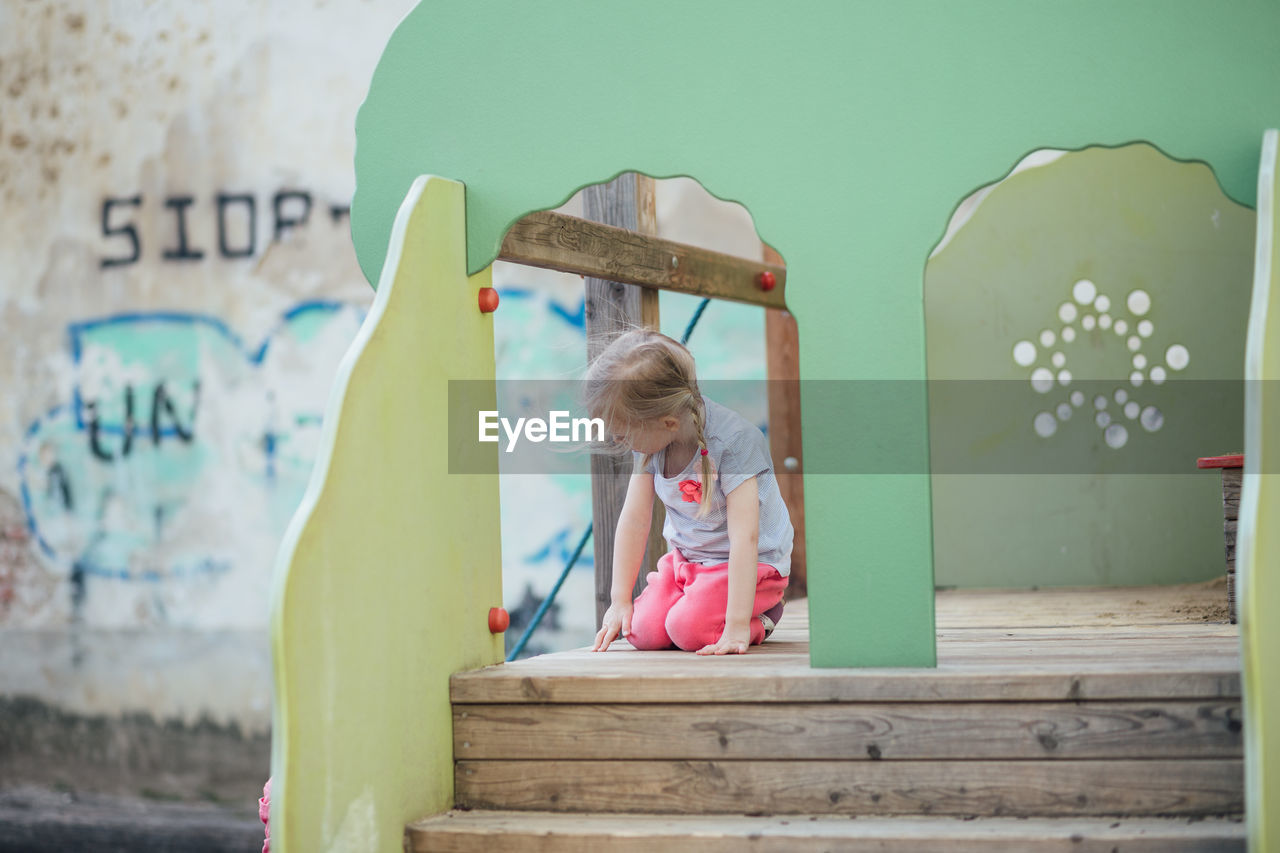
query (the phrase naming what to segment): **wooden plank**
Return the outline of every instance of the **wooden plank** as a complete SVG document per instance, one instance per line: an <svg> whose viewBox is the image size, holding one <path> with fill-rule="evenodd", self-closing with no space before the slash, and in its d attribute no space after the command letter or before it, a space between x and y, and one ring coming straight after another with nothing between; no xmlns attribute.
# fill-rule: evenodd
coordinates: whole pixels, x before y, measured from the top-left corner
<svg viewBox="0 0 1280 853"><path fill-rule="evenodd" d="M936 671L901 669L838 670L813 676L805 675L806 655L781 655L767 658L737 672L721 658L696 670L685 668L674 674L664 667L604 668L588 664L532 673L501 674L502 666L454 677L451 687L454 703L727 702L1057 701L1179 699L1235 699L1240 697L1240 676L1237 657L1232 665L1209 658L1197 658L1158 671L1147 667L1117 667L1104 671L1088 671L1087 661L1046 663L1030 672L1025 663L992 662L979 665L941 667ZM613 659L625 665L622 654Z"/></svg>
<svg viewBox="0 0 1280 853"><path fill-rule="evenodd" d="M459 759L844 759L857 761L920 759L1242 758L1240 707L1237 701L1185 702L1164 701L1144 703L864 703L760 705L756 704L454 705L454 756Z"/></svg>
<svg viewBox="0 0 1280 853"><path fill-rule="evenodd" d="M938 627L955 627L961 625L1010 626L1052 625L1065 626L1201 622L1206 620L1227 623L1225 581L1219 579L1206 583L1156 587L1107 587L1010 590L949 590L939 592L936 599Z"/></svg>
<svg viewBox="0 0 1280 853"><path fill-rule="evenodd" d="M1093 660L1106 664L1107 659L1123 660L1160 666L1172 655L1195 654L1210 648L1231 646L1233 638L1229 638L1224 642L1218 638L1166 637L1140 637L1126 638L1122 636L1099 634L1106 638L1105 645L1090 637L1076 637L1016 640L1005 642L995 642L979 637L969 640L957 639L948 643L948 649L953 657L960 655L990 659L1000 658L1039 661L1055 658Z"/></svg>
<svg viewBox="0 0 1280 853"><path fill-rule="evenodd" d="M548 211L532 213L514 223L504 239L498 259L531 266L555 269L637 286L662 289L776 308L785 308L786 267L720 253ZM774 274L777 284L770 292L761 289L757 276L766 269Z"/></svg>
<svg viewBox="0 0 1280 853"><path fill-rule="evenodd" d="M605 654L571 651L453 676L452 701L468 703L630 703L896 701L1055 701L1064 700L1234 699L1240 696L1239 629L1226 623L1169 622L1182 602L1222 592L1200 584L1173 588L940 592L937 670L898 669L810 669L808 658L806 601L792 601L771 640L744 656L707 659L680 652L638 652L621 643ZM1071 626L1101 613L1092 625Z"/></svg>
<svg viewBox="0 0 1280 853"><path fill-rule="evenodd" d="M997 816L1162 815L1216 815L1241 813L1243 805L1243 768L1239 760L1077 761L899 761L895 762L791 761L634 761L612 766L598 761L458 761L456 779L457 802L460 807L528 810L690 814L818 814L873 815L916 814Z"/></svg>
<svg viewBox="0 0 1280 853"><path fill-rule="evenodd" d="M777 482L795 532L791 563L791 571L787 594L789 598L801 598L807 594L807 571L804 517L803 465L798 346L798 328L794 317L785 309L765 309L766 361L770 451L774 463ZM771 246L763 245L764 261L782 267L783 259Z"/></svg>
<svg viewBox="0 0 1280 853"><path fill-rule="evenodd" d="M1231 638L1128 638L1099 634L1091 642L1058 637L1024 639L996 637L975 630L972 641L942 637L941 671L976 671L997 663L1021 669L1034 676L1035 666L1079 666L1084 674L1098 674L1116 671L1187 671L1205 664L1229 669L1239 665L1238 642ZM665 671L676 676L749 677L758 670L761 676L783 665L799 665L807 648L804 642L769 641L762 647L753 647L745 659L704 661L682 651L638 652L624 642L615 643L606 654L593 654L583 649L559 653L554 660L538 659L538 664L488 672L485 678L522 677L576 673L615 678ZM927 674L912 668L836 669L830 676L835 680L861 672L913 672L927 679ZM824 673L805 671L796 675L821 679ZM1112 646L1105 654L1097 647L1105 644ZM465 674L459 674L460 681L471 678Z"/></svg>
<svg viewBox="0 0 1280 853"><path fill-rule="evenodd" d="M1238 637L1239 629L1231 625L1222 608L1225 584L1221 578L1210 582L1169 587L1109 588L1076 588L1040 590L944 590L936 594L937 628L940 633L955 629L1019 632L1047 628L1084 635L1101 630L1138 629L1147 634L1157 626L1171 630L1181 627L1188 636L1202 636L1205 632ZM807 600L790 600L778 631L800 631L807 637L808 627ZM1216 611L1221 618L1214 620L1204 619L1205 615Z"/></svg>
<svg viewBox="0 0 1280 853"><path fill-rule="evenodd" d="M1065 627L1061 626L998 628L976 627L960 627L938 630L937 635L941 641L973 641L985 639L1006 644L1010 640L1120 640L1165 638L1174 639L1194 639L1206 638L1238 641L1238 630L1229 624L1209 623L1205 624L1169 624Z"/></svg>
<svg viewBox="0 0 1280 853"><path fill-rule="evenodd" d="M615 533L632 469L631 457L592 454L589 461L592 478L593 538L596 590L596 622L598 626L611 601ZM658 328L658 292L588 275L585 281L585 314L588 361L592 360L618 334L649 323ZM635 173L626 173L607 183L587 187L582 191L585 218L643 236L640 224L656 233L652 180L640 181ZM652 527L643 565L637 575L632 595L638 595L645 585L646 569L655 566L661 554L654 551L665 546L661 541L661 522L657 524L659 544L655 544ZM655 520L660 512L660 503L655 501ZM646 191L650 198L641 199Z"/></svg>
<svg viewBox="0 0 1280 853"><path fill-rule="evenodd" d="M1078 588L1043 590L948 590L937 593L938 635L957 630L1003 632L1016 636L1047 630L1084 637L1106 632L1126 631L1148 636L1173 636L1180 630L1187 636L1239 636L1239 629L1229 623L1224 608L1226 583L1221 578L1208 583L1161 587L1119 588ZM774 637L794 632L807 639L808 622L807 600L791 598ZM1204 619L1207 613L1217 613L1221 619Z"/></svg>
<svg viewBox="0 0 1280 853"><path fill-rule="evenodd" d="M1244 853L1244 828L1239 820L1214 818L1190 821L1184 818L995 818L968 820L952 817L858 818L815 816L796 817L579 814L475 810L453 812L408 824L405 836L408 853L601 853L650 853L658 849L694 853L825 853L835 850L852 853L916 853L944 850L948 853L1116 853Z"/></svg>

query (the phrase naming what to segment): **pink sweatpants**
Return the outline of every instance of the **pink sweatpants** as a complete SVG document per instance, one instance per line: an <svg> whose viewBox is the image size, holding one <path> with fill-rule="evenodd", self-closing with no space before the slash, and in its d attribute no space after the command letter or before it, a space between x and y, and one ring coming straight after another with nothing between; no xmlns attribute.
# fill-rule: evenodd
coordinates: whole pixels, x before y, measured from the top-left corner
<svg viewBox="0 0 1280 853"><path fill-rule="evenodd" d="M648 574L646 587L634 602L629 641L634 648L644 650L668 649L674 646L687 651L695 651L719 641L724 629L728 590L728 563L706 566L687 561L677 549L658 559L657 571ZM781 600L788 581L774 567L761 563L758 567L753 617L759 616ZM764 638L764 627L758 618L752 618L750 644L760 644Z"/></svg>

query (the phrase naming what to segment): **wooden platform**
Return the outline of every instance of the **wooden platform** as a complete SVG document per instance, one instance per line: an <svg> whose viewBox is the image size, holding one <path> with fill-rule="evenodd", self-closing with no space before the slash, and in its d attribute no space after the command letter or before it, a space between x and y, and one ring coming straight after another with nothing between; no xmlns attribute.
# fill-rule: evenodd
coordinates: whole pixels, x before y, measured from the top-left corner
<svg viewBox="0 0 1280 853"><path fill-rule="evenodd" d="M937 669L810 669L808 657L808 628L806 602L790 602L774 636L745 656L702 658L682 652L638 652L619 642L604 654L581 650L552 654L454 676L451 693L455 705L477 702L548 703L607 702L647 703L892 701L947 700L959 701L1190 698L1239 698L1240 692L1239 628L1227 623L1225 591L1212 584L1160 588L940 592L937 599L938 663ZM1220 613L1221 621L1206 620Z"/></svg>
<svg viewBox="0 0 1280 853"><path fill-rule="evenodd" d="M576 850L591 847L611 826L636 844L712 850L731 849L755 832L790 840L751 849L1042 849L1243 850L1243 789L1238 632L1229 619L1221 583L1170 588L943 592L938 597L939 666L935 669L811 669L804 602L791 602L773 638L746 656L703 658L680 652L637 652L621 642L605 654L573 650L458 675L452 680L457 802L468 809L487 810L490 832L513 841L510 849ZM476 813L423 821L407 829L415 850L463 850L485 821ZM672 832L725 841L694 847L669 839ZM734 823L734 816L773 816L773 823ZM853 828L839 822L852 817L882 821ZM1041 846L1021 845L1043 829ZM1104 815L1147 821L1120 825ZM1032 831L1025 820L1050 821ZM919 842L892 845L887 836Z"/></svg>

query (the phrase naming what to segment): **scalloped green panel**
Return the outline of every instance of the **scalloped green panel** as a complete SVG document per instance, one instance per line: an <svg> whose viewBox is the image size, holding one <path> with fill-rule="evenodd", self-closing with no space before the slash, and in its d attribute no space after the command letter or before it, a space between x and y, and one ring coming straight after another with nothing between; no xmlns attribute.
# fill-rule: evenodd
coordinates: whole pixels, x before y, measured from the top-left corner
<svg viewBox="0 0 1280 853"><path fill-rule="evenodd" d="M943 585L1011 587L1038 585L1136 585L1198 581L1225 574L1219 472L1196 470L1196 457L1238 452L1243 446L1243 364L1256 220L1253 210L1227 199L1204 163L1176 163L1148 144L1066 153L1050 163L1021 170L994 186L927 265L925 277L932 466L936 579Z"/></svg>
<svg viewBox="0 0 1280 853"><path fill-rule="evenodd" d="M922 285L925 260L958 201L1032 150L1149 140L1174 157L1207 161L1232 199L1252 203L1260 132L1280 114L1279 4L1083 0L1073 3L979 2L770 2L659 0L644 3L429 0L410 13L391 37L358 118L353 233L365 274L376 281L397 206L417 174L438 174L466 183L468 269L477 272L491 261L509 224L529 211L555 206L579 188L631 169L660 177L691 174L712 193L747 205L763 238L782 253L788 265L788 301L800 327L800 371L803 379L926 378ZM899 399L891 415L877 416L848 394L803 396L812 661L816 666L934 664L932 552L926 397L924 387Z"/></svg>

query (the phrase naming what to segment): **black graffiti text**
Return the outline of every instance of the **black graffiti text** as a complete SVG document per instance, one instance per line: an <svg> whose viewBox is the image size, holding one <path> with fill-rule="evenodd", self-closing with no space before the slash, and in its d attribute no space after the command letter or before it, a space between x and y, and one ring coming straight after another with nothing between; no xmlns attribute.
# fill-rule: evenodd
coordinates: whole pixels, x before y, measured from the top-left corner
<svg viewBox="0 0 1280 853"><path fill-rule="evenodd" d="M86 401L87 421L86 425L90 451L96 459L106 462L127 458L133 452L135 439L143 429L157 448L165 437L172 437L185 444L189 444L194 440L196 418L199 400L200 383L197 379L192 384L192 406L185 426L163 381L151 388L151 423L140 426L135 417L137 390L130 384L123 390L124 416L123 427L108 447L107 433L102 424L97 401Z"/></svg>
<svg viewBox="0 0 1280 853"><path fill-rule="evenodd" d="M249 192L218 192L207 200L188 194L167 196L160 201L162 219L170 223L168 238L159 249L159 257L164 262L189 263L216 257L225 260L249 259L259 255L259 197ZM144 243L139 224L150 203L141 192L135 195L107 197L102 202L100 216L105 250L100 259L100 268L122 267L138 263L150 249ZM262 201L263 214L270 217L270 243L281 242L290 232L307 227L318 204L311 192L297 189L280 189ZM192 210L210 206L213 222L213 234L193 233ZM349 204L327 204L327 212L332 223L336 224L349 215Z"/></svg>

